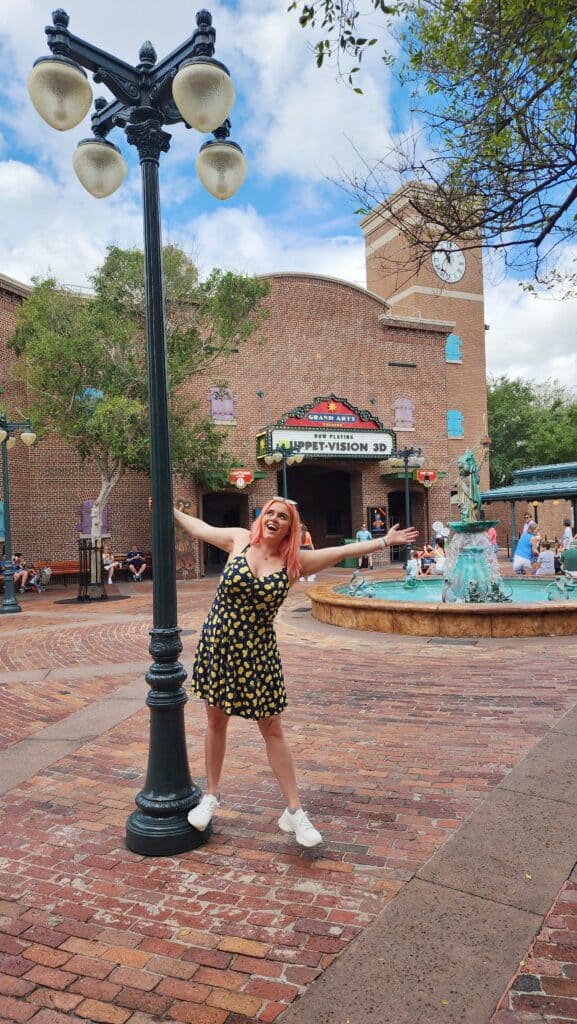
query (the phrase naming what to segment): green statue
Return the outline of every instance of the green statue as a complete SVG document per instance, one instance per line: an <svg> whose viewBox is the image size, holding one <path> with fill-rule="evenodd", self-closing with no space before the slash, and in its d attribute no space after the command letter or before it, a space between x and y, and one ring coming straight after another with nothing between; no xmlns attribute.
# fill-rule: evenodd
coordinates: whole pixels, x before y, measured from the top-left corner
<svg viewBox="0 0 577 1024"><path fill-rule="evenodd" d="M457 460L458 477L457 482L457 499L460 510L460 518L462 522L478 522L481 518L481 511L480 470L488 455L488 449L484 450L482 457L478 462L473 449L468 449Z"/></svg>

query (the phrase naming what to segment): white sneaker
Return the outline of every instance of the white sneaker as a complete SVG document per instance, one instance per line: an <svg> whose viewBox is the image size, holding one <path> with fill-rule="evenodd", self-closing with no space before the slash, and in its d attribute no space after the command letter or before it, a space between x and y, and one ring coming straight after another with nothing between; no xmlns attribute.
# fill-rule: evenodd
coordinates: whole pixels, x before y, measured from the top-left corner
<svg viewBox="0 0 577 1024"><path fill-rule="evenodd" d="M312 582L316 580L317 577L315 573L314 575L309 576L307 579L308 582Z"/></svg>
<svg viewBox="0 0 577 1024"><path fill-rule="evenodd" d="M278 825L283 832L290 833L294 833L296 839L299 844L305 847L313 847L322 843L322 835L314 827L310 821L306 812L301 807L291 813L287 807L278 820Z"/></svg>
<svg viewBox="0 0 577 1024"><path fill-rule="evenodd" d="M187 814L187 820L192 827L200 831L205 831L209 824L213 816L216 809L220 804L220 798L211 794L205 794L194 808Z"/></svg>

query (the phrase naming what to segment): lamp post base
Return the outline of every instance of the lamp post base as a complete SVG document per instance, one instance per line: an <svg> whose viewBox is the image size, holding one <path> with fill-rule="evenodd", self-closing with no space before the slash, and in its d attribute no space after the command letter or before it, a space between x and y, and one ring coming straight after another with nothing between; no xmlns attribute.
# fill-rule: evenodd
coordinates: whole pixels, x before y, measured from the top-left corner
<svg viewBox="0 0 577 1024"><path fill-rule="evenodd" d="M203 833L190 826L184 813L172 817L155 819L138 809L129 816L126 825L126 845L132 852L146 856L160 857L171 856L190 851L199 847L205 843L211 834L210 825Z"/></svg>
<svg viewBox="0 0 577 1024"><path fill-rule="evenodd" d="M11 599L7 598L0 607L0 614L18 613L22 611L22 609L15 597Z"/></svg>

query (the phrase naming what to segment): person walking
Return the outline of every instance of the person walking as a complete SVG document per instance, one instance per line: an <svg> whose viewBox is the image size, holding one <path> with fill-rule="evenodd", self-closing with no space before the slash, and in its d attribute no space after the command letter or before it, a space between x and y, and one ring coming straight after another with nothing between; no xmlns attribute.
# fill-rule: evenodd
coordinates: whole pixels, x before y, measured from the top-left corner
<svg viewBox="0 0 577 1024"><path fill-rule="evenodd" d="M372 533L367 528L367 523L363 521L360 528L356 533L355 539L358 543L372 539ZM366 568L373 569L373 560L372 555L367 555L358 559L358 568Z"/></svg>
<svg viewBox="0 0 577 1024"><path fill-rule="evenodd" d="M306 524L301 520L301 537L300 550L314 550L314 546L311 534ZM312 582L316 581L316 574L313 574L308 577L300 576L298 581L303 582L305 581Z"/></svg>
<svg viewBox="0 0 577 1024"><path fill-rule="evenodd" d="M562 551L567 550L573 541L573 531L571 525L571 519L568 517L563 517L563 528L561 536L560 545Z"/></svg>
<svg viewBox="0 0 577 1024"><path fill-rule="evenodd" d="M301 550L301 521L296 503L276 496L266 502L250 531L242 528L217 528L174 508L175 523L194 538L224 550L228 556L212 606L203 625L196 651L192 674L192 691L205 702L207 718L205 753L207 788L198 805L189 812L188 820L192 827L204 832L220 804L220 783L226 748L228 723L233 715L256 721L265 743L268 760L287 805L277 822L281 831L294 834L299 845L312 848L322 842L322 836L312 823L301 803L292 756L283 732L282 714L287 705L287 697L273 623L274 619L290 588L301 575L309 576L337 564L343 557L343 546ZM394 525L384 537L350 545L346 553L358 558L391 545L410 544L418 534L414 528L400 529Z"/></svg>

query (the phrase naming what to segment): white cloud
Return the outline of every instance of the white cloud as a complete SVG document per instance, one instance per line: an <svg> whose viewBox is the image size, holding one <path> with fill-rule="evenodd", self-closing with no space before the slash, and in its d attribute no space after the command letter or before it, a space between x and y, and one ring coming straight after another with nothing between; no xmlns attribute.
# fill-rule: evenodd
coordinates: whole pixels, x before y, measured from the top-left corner
<svg viewBox="0 0 577 1024"><path fill-rule="evenodd" d="M577 299L556 300L545 296L535 296L522 290L516 281L506 280L496 285L488 285L486 295L486 319L491 328L486 334L488 371L494 375L506 374L541 381L554 378L569 386L577 386Z"/></svg>
<svg viewBox="0 0 577 1024"><path fill-rule="evenodd" d="M255 151L259 173L266 177L288 173L297 178L316 181L337 175L338 166L349 174L359 163L354 147L369 157L390 145L390 73L379 59L377 49L368 53L363 68L363 96L358 95L337 80L336 70L329 66L317 69L311 49L311 35L300 28L296 16L261 3L250 5L232 31L224 13L225 34L234 39L235 51L230 60L250 108L250 120L244 127L245 137Z"/></svg>
<svg viewBox="0 0 577 1024"><path fill-rule="evenodd" d="M29 282L32 277L52 273L62 282L73 285L85 285L87 276L102 260L106 246L112 240L126 246L141 244L141 211L128 200L118 199L109 206L106 218L102 217L102 207L79 188L64 188L33 167L15 160L0 162L0 222L2 226L0 237L0 272L24 283ZM112 239L110 225L115 225Z"/></svg>
<svg viewBox="0 0 577 1024"><path fill-rule="evenodd" d="M239 272L263 274L286 271L299 271L337 277L362 285L365 281L364 244L361 237L333 234L326 236L310 232L305 236L302 230L279 227L274 220L260 217L255 209L249 207L242 209L222 208L215 213L202 215L189 225L186 236L199 256L199 264L204 274L214 265Z"/></svg>

